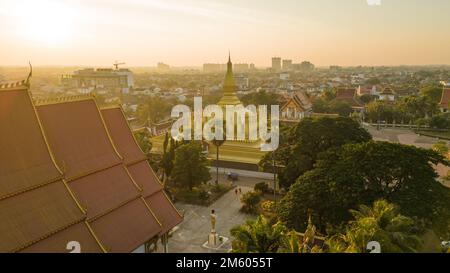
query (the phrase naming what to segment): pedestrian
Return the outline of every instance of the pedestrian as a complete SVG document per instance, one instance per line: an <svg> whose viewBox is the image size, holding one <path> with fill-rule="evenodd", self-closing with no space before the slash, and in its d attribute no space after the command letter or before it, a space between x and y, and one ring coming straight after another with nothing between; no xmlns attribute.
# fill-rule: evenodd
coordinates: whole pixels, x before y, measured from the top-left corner
<svg viewBox="0 0 450 273"><path fill-rule="evenodd" d="M240 187L239 189L239 193L242 194L242 191Z"/></svg>
<svg viewBox="0 0 450 273"><path fill-rule="evenodd" d="M236 187L235 191L235 194L238 195L238 189Z"/></svg>

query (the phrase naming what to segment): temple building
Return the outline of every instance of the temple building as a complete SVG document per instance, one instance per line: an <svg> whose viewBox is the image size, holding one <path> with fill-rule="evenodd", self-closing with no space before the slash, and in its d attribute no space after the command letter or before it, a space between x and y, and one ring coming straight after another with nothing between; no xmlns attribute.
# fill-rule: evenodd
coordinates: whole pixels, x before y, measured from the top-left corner
<svg viewBox="0 0 450 273"><path fill-rule="evenodd" d="M304 118L311 116L312 112L312 104L309 98L306 93L302 91L297 91L292 97L288 99L280 109L281 115L281 120L287 122L300 122Z"/></svg>
<svg viewBox="0 0 450 273"><path fill-rule="evenodd" d="M168 232L181 222L182 218L165 193L160 182L147 162L144 154L135 141L121 108L99 109L92 96L82 96L32 102L29 90L29 80L0 86L0 170L0 252L70 252L69 243L77 242L81 252L153 252L159 239L166 249Z"/></svg>
<svg viewBox="0 0 450 273"><path fill-rule="evenodd" d="M230 168L250 170L255 171L259 170L258 164L261 159L266 153L266 152L261 151L261 143L259 140L255 141L249 141L247 137L249 130L249 123L248 116L246 116L245 135L247 140L237 141L226 140L219 150L221 167ZM243 104L237 96L235 79L233 73L233 66L230 55L229 55L226 72L223 85L223 95L217 104L222 108L225 120L226 117L226 105L234 106ZM155 154L162 154L163 150L164 135L160 135L152 138L151 141L153 145L151 152ZM214 161L216 158L216 147L210 142L207 149L208 157ZM235 118L235 126L237 126L237 118ZM237 131L235 127L235 136L237 135Z"/></svg>

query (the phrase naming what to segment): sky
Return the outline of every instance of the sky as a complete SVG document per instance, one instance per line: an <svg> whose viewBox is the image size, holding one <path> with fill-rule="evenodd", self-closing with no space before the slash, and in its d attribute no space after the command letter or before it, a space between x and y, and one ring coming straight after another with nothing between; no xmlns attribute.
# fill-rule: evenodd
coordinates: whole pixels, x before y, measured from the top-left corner
<svg viewBox="0 0 450 273"><path fill-rule="evenodd" d="M411 65L450 64L450 0L381 0L380 5L369 5L368 1L377 2L377 0L68 0L0 0L0 65L25 65L30 61L35 65L111 66L116 60L125 62L127 66L155 66L158 61L174 66L200 66L204 63L226 63L229 49L234 63L253 63L260 67L269 66L274 55L291 60L296 63L307 60L318 66L339 65L345 66L366 65Z"/></svg>

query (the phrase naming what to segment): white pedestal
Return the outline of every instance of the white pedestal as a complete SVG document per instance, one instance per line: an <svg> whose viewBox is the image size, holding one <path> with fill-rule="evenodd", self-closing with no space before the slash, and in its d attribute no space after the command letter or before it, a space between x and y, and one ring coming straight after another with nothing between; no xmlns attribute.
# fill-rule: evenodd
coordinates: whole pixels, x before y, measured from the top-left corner
<svg viewBox="0 0 450 273"><path fill-rule="evenodd" d="M218 246L219 244L219 235L216 233L210 233L208 239L208 246L213 248Z"/></svg>

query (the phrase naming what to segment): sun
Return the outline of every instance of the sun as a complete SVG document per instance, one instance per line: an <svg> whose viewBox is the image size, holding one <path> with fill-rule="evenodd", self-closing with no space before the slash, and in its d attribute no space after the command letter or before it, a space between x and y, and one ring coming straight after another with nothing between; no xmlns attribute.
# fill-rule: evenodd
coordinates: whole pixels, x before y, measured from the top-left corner
<svg viewBox="0 0 450 273"><path fill-rule="evenodd" d="M73 10L62 1L52 0L15 0L10 3L10 10L19 35L28 40L34 42L47 46L61 46L69 42L73 31L74 14Z"/></svg>

